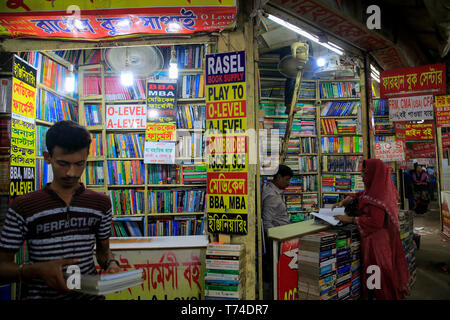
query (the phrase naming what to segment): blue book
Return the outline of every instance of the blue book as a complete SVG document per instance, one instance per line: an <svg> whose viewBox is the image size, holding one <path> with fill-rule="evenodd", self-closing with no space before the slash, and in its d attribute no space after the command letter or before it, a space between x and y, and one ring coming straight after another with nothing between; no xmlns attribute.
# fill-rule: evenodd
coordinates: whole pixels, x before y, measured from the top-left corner
<svg viewBox="0 0 450 320"><path fill-rule="evenodd" d="M199 97L199 90L200 78L200 74L197 74L195 80L195 97Z"/></svg>

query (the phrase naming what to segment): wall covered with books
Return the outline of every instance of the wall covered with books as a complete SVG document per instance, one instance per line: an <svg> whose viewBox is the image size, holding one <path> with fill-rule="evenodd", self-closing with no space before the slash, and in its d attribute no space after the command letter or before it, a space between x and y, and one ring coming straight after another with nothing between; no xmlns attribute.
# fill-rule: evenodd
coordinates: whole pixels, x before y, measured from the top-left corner
<svg viewBox="0 0 450 320"><path fill-rule="evenodd" d="M111 198L113 214L113 226L110 233L112 237L169 236L205 235L206 177L206 166L204 162L206 114L204 84L204 56L211 48L210 44L161 45L155 49L161 54L161 63L158 69L146 76L137 76L131 85L126 86L121 82L120 71L113 69L106 60L106 49L41 52L34 51L23 54L24 59L37 70L36 117L36 145L35 188L40 189L53 179L51 167L44 162L43 153L46 149L45 135L51 125L60 120L73 120L85 126L90 131L92 140L86 169L81 181L90 189L108 194ZM174 51L177 59L179 74L175 87L171 110L165 111L173 114L174 133L173 150L159 148L160 153L158 160L147 152L147 126L149 110L147 96L149 88L146 81L157 83L169 81L168 66ZM6 134L2 129L2 149L6 158L9 151ZM75 86L72 91L67 91L67 77L75 77ZM10 120L2 118L0 125L7 127ZM7 192L6 186L0 192ZM9 84L5 82L3 89ZM72 63L74 70L69 68Z"/></svg>
<svg viewBox="0 0 450 320"><path fill-rule="evenodd" d="M328 207L342 199L349 193L364 190L361 175L362 159L369 154L364 142L366 127L362 120L362 114L366 112L366 106L361 94L360 78L350 78L340 80L317 79L313 80L302 79L299 88L292 128L284 164L290 167L294 172L290 185L285 192L287 207L292 222L307 220L312 218L309 213L321 207ZM277 159L281 152L282 139L284 139L288 117L285 102L285 87L288 80L278 70L277 64L280 58L273 54L261 55L259 61L260 83L260 122L263 129L260 135L260 168L262 176L262 184L271 180L278 163Z"/></svg>

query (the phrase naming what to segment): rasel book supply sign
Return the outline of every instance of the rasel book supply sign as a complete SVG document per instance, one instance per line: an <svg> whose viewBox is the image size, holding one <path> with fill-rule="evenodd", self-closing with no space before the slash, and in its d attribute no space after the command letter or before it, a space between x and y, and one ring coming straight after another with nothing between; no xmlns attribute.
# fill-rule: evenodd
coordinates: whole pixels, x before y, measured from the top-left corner
<svg viewBox="0 0 450 320"><path fill-rule="evenodd" d="M0 3L0 35L8 37L32 37L84 39L111 39L132 35L161 34L191 34L197 32L222 30L234 24L236 16L236 0L199 0L195 1L185 0L138 0L128 1L122 0L100 1L77 1L7 0Z"/></svg>
<svg viewBox="0 0 450 320"><path fill-rule="evenodd" d="M228 234L247 234L248 192L247 188L248 180L248 167L246 109L245 51L240 51L206 55L206 123L207 127L206 136L206 142L208 194L208 232Z"/></svg>

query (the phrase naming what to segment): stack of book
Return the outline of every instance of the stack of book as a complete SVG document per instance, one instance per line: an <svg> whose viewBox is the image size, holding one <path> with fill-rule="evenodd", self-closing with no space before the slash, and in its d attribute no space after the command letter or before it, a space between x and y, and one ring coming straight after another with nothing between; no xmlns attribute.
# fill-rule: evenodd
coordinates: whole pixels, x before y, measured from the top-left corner
<svg viewBox="0 0 450 320"><path fill-rule="evenodd" d="M322 194L323 202L323 206L324 208L328 208L332 207L333 204L337 203L344 198L344 196L337 194Z"/></svg>
<svg viewBox="0 0 450 320"><path fill-rule="evenodd" d="M361 172L362 168L362 156L323 156L322 161L322 170L325 172Z"/></svg>
<svg viewBox="0 0 450 320"><path fill-rule="evenodd" d="M182 158L189 158L194 157L199 158L204 156L205 144L206 135L202 133L194 132L182 132L182 134L177 134L177 142L176 146L175 155L177 159Z"/></svg>
<svg viewBox="0 0 450 320"><path fill-rule="evenodd" d="M204 57L205 49L205 45L188 45L184 46L176 46L175 48L178 66L179 69L197 69L202 67L202 61ZM167 60L170 60L170 56L166 56Z"/></svg>
<svg viewBox="0 0 450 320"><path fill-rule="evenodd" d="M171 184L181 184L181 165L154 164L148 164L148 183L153 185L158 184L162 185Z"/></svg>
<svg viewBox="0 0 450 320"><path fill-rule="evenodd" d="M385 135L379 136L381 135L375 135L374 138L374 143L381 142L394 142L396 141L396 137L395 135L389 136L391 135Z"/></svg>
<svg viewBox="0 0 450 320"><path fill-rule="evenodd" d="M98 157L103 155L103 148L102 137L102 133L91 133L93 132L90 133L92 141L89 150L89 156Z"/></svg>
<svg viewBox="0 0 450 320"><path fill-rule="evenodd" d="M202 129L206 128L206 105L180 105L176 108L176 112L177 118L176 117L177 124L177 128L186 129Z"/></svg>
<svg viewBox="0 0 450 320"><path fill-rule="evenodd" d="M328 99L337 98L356 98L360 96L360 92L357 89L358 83L354 82L323 82L319 84L320 98L330 98Z"/></svg>
<svg viewBox="0 0 450 320"><path fill-rule="evenodd" d="M310 153L317 153L317 138L313 137L302 137L301 139L300 148L300 152L301 154Z"/></svg>
<svg viewBox="0 0 450 320"><path fill-rule="evenodd" d="M197 164L182 163L181 166L182 183L185 184L206 184L206 172L207 170L206 165L205 163Z"/></svg>
<svg viewBox="0 0 450 320"><path fill-rule="evenodd" d="M321 121L323 134L330 135L338 135L353 134L357 134L357 124L355 120L351 119L347 119L339 120L322 118Z"/></svg>
<svg viewBox="0 0 450 320"><path fill-rule="evenodd" d="M322 188L323 192L356 192L361 191L365 188L361 176L357 175L322 175Z"/></svg>
<svg viewBox="0 0 450 320"><path fill-rule="evenodd" d="M352 259L351 252L351 239L350 230L344 228L332 229L328 231L336 234L336 284L337 300L345 300L350 298L351 294L352 277L351 266Z"/></svg>
<svg viewBox="0 0 450 320"><path fill-rule="evenodd" d="M349 225L342 227L350 231L350 236L351 242L350 240L351 256L351 275L352 273L351 280L352 281L351 288L351 299L356 300L360 298L361 292L361 279L360 281L361 273L361 261L360 238L360 234L356 225Z"/></svg>
<svg viewBox="0 0 450 320"><path fill-rule="evenodd" d="M70 120L78 122L78 109L77 105L73 102L65 99L57 95L42 89L38 89L38 95L36 109L36 118L42 120L51 122L55 122L63 120Z"/></svg>
<svg viewBox="0 0 450 320"><path fill-rule="evenodd" d="M314 211L318 209L318 195L316 194L303 194L303 201L302 210L307 211Z"/></svg>
<svg viewBox="0 0 450 320"><path fill-rule="evenodd" d="M360 102L358 101L353 101L351 102L326 102L323 106L321 110L321 116L356 116L358 113L359 108L360 110Z"/></svg>
<svg viewBox="0 0 450 320"><path fill-rule="evenodd" d="M316 97L316 85L315 81L313 82L301 82L298 94L298 98L309 99L315 99Z"/></svg>
<svg viewBox="0 0 450 320"><path fill-rule="evenodd" d="M53 174L51 165L47 164L43 159L36 158L36 190L43 189L47 183L51 182L53 179Z"/></svg>
<svg viewBox="0 0 450 320"><path fill-rule="evenodd" d="M180 215L180 216L160 218L160 217L154 220L149 220L148 227L148 236L152 237L167 236L181 236L200 235L204 234L205 225L203 217L199 219L194 216L188 215Z"/></svg>
<svg viewBox="0 0 450 320"><path fill-rule="evenodd" d="M410 278L409 287L411 289L416 280L416 268L415 247L413 239L414 232L413 221L413 211L404 210L400 210L399 213L400 235L402 242L402 246L404 250L405 256L409 271Z"/></svg>
<svg viewBox="0 0 450 320"><path fill-rule="evenodd" d="M145 214L145 192L132 189L128 189L126 190L109 190L109 195L111 200L112 206L113 215L128 215Z"/></svg>
<svg viewBox="0 0 450 320"><path fill-rule="evenodd" d="M102 120L101 105L95 104L86 104L84 105L85 111L85 125L89 126L100 125L102 124Z"/></svg>
<svg viewBox="0 0 450 320"><path fill-rule="evenodd" d="M37 125L36 128L36 138L35 142L36 148L36 155L39 156L43 156L43 151L47 151L46 148L46 134L49 128L50 127L45 126L41 126Z"/></svg>
<svg viewBox="0 0 450 320"><path fill-rule="evenodd" d="M383 116L389 115L389 106L386 100L382 99L375 99L372 101L373 107L374 115Z"/></svg>
<svg viewBox="0 0 450 320"><path fill-rule="evenodd" d="M9 184L10 184L9 178L10 176L9 158L0 158L0 193L4 193L9 194L10 188Z"/></svg>
<svg viewBox="0 0 450 320"><path fill-rule="evenodd" d="M146 96L145 87L145 79L135 79L132 86L127 87L123 86L120 82L120 77L112 77L106 76L104 78L105 88L105 100L111 101L118 100L144 100ZM84 79L84 96L96 95L100 95L102 91L101 82L102 78L99 76L85 76Z"/></svg>
<svg viewBox="0 0 450 320"><path fill-rule="evenodd" d="M144 154L143 148L145 139L144 134L139 134L136 133L132 134L107 134L106 138L107 142L108 157L113 158L143 158Z"/></svg>
<svg viewBox="0 0 450 320"><path fill-rule="evenodd" d="M86 166L85 173L85 177L86 185L103 185L105 184L104 177L104 171L103 162L101 161L95 161L91 162L88 162Z"/></svg>
<svg viewBox="0 0 450 320"><path fill-rule="evenodd" d="M140 237L144 235L143 232L144 217L113 217L111 232L111 237Z"/></svg>
<svg viewBox="0 0 450 320"><path fill-rule="evenodd" d="M244 265L244 246L241 244L231 244L211 243L207 245L206 256L205 290L205 300L238 300L243 298L242 285L244 273L241 271Z"/></svg>
<svg viewBox="0 0 450 320"><path fill-rule="evenodd" d="M178 98L182 98L186 99L193 98L199 98L204 97L204 86L205 88L204 79L204 74L196 74L194 75L183 75L179 77L178 82Z"/></svg>
<svg viewBox="0 0 450 320"><path fill-rule="evenodd" d="M318 157L316 156L300 156L302 157L298 157L299 172L314 172L318 171Z"/></svg>
<svg viewBox="0 0 450 320"><path fill-rule="evenodd" d="M141 185L145 183L144 179L145 175L145 167L143 161L136 160L130 161L119 161L107 160L108 176L108 183L114 185Z"/></svg>
<svg viewBox="0 0 450 320"><path fill-rule="evenodd" d="M260 109L264 110L264 115L268 117L273 116L286 116L285 112L286 108L284 102L280 102L268 100L261 100L260 105Z"/></svg>
<svg viewBox="0 0 450 320"><path fill-rule="evenodd" d="M0 113L7 113L11 112L12 86L12 79L10 78L1 77L0 80Z"/></svg>
<svg viewBox="0 0 450 320"><path fill-rule="evenodd" d="M334 137L322 136L321 139L321 143L322 153L359 153L363 151L363 141L362 137L356 136L338 136Z"/></svg>
<svg viewBox="0 0 450 320"><path fill-rule="evenodd" d="M206 189L196 189L186 190L152 190L148 192L148 209L150 213L171 213L194 212L204 212L205 200Z"/></svg>
<svg viewBox="0 0 450 320"><path fill-rule="evenodd" d="M315 234L303 236L299 241L298 262L298 284L299 300L336 300L336 237L335 233L321 232Z"/></svg>

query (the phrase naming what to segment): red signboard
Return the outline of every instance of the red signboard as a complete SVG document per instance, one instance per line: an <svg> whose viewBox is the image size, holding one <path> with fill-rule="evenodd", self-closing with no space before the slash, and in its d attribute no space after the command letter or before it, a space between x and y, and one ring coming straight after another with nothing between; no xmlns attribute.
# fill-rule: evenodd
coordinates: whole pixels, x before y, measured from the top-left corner
<svg viewBox="0 0 450 320"><path fill-rule="evenodd" d="M386 98L410 96L427 94L445 94L446 88L446 69L445 64L433 64L435 65L430 65L408 68L389 70L382 72L380 78L380 94L381 98Z"/></svg>
<svg viewBox="0 0 450 320"><path fill-rule="evenodd" d="M203 0L199 2L183 0L161 0L146 2L142 0L133 1L131 7L129 1L119 0L113 0L107 1L106 8L102 8L106 3L84 1L79 3L73 1L74 10L63 6L62 2L55 3L56 8L46 8L49 1L27 0L28 1L6 1L0 5L0 35L12 37L31 37L85 39L107 39L133 35L158 34L188 34L205 31L221 31L234 23L236 16L236 6L234 0Z"/></svg>
<svg viewBox="0 0 450 320"><path fill-rule="evenodd" d="M450 95L445 95L447 96L437 96L435 97L436 119L436 123L437 127L450 127Z"/></svg>
<svg viewBox="0 0 450 320"><path fill-rule="evenodd" d="M434 128L432 123L407 123L406 125L406 129L405 133L406 139L407 142L418 141L433 141L434 139Z"/></svg>
<svg viewBox="0 0 450 320"><path fill-rule="evenodd" d="M296 239L289 240L282 242L280 258L278 262L277 271L278 277L277 282L277 286L278 290L277 295L278 300L298 300L298 259L297 261L299 240L298 238Z"/></svg>
<svg viewBox="0 0 450 320"><path fill-rule="evenodd" d="M450 150L450 133L444 133L446 134L442 134L442 146L443 150Z"/></svg>
<svg viewBox="0 0 450 320"><path fill-rule="evenodd" d="M413 146L412 147L414 158L435 158L436 156L435 149L435 145L431 143L415 143L411 145Z"/></svg>

